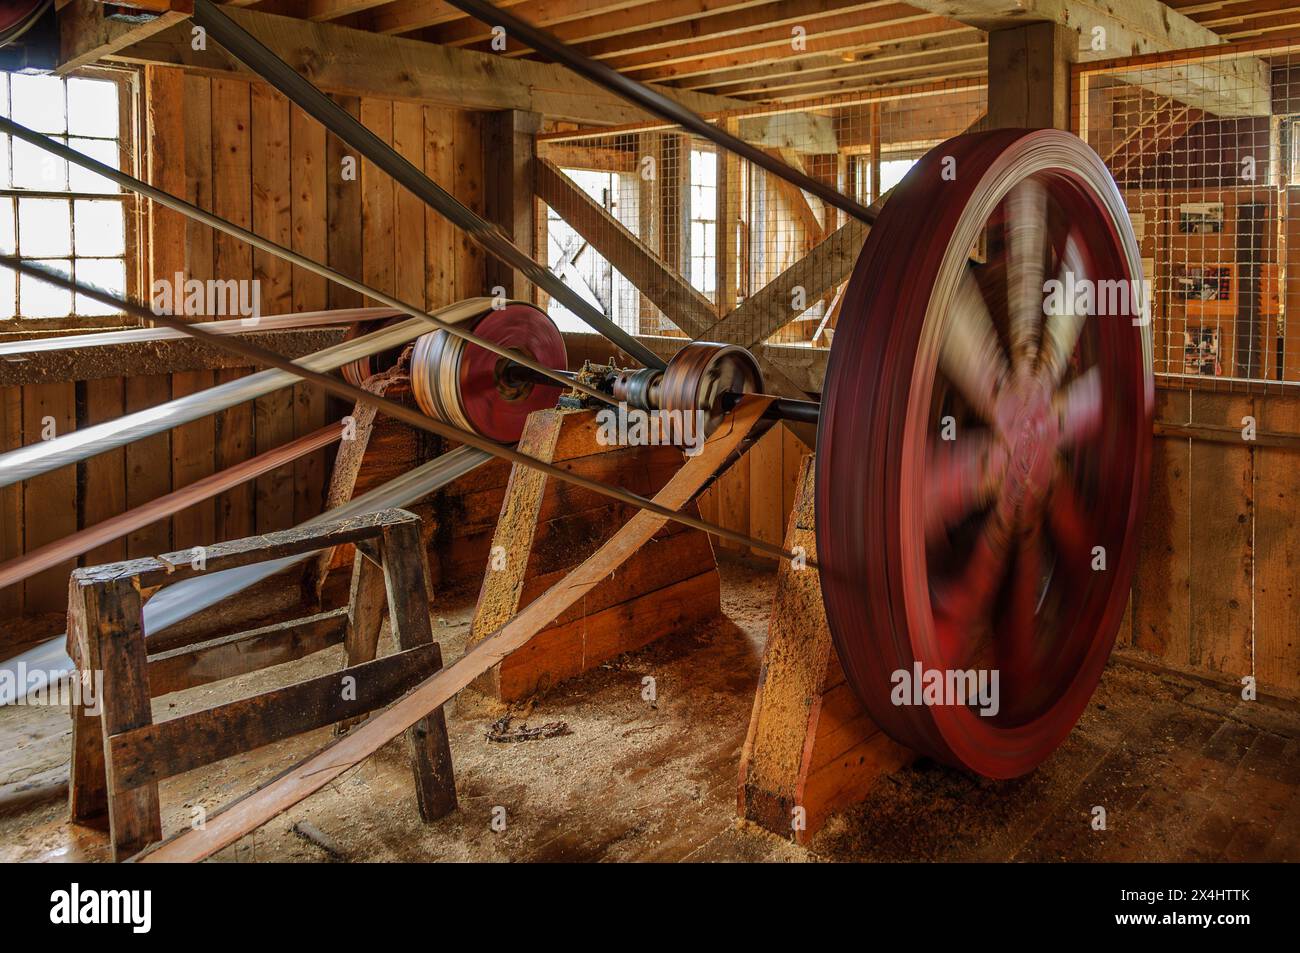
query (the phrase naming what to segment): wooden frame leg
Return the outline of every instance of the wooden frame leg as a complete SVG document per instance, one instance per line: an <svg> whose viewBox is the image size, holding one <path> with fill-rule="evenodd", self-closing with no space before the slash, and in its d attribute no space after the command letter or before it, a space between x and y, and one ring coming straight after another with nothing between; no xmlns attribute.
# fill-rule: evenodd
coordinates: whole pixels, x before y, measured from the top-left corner
<svg viewBox="0 0 1300 953"><path fill-rule="evenodd" d="M383 613L387 604L387 595L384 571L376 561L362 552L361 547L357 547L355 553L349 603L349 626L345 641L348 665L352 666L375 659L382 623Z"/></svg>
<svg viewBox="0 0 1300 953"><path fill-rule="evenodd" d="M108 802L107 779L105 769L102 718L87 714L84 706L74 703L71 707L72 731L72 753L69 772L69 805L71 822L84 825L102 827L107 818Z"/></svg>
<svg viewBox="0 0 1300 953"><path fill-rule="evenodd" d="M119 790L115 781L110 742L113 735L152 724L150 693L147 678L147 661L141 617L142 607L140 595L129 578L90 586L84 589L88 639L97 640L99 658L103 667L102 732L108 792L108 809L114 860L123 860L161 838L162 832L157 784Z"/></svg>
<svg viewBox="0 0 1300 953"><path fill-rule="evenodd" d="M72 728L72 749L69 774L69 801L70 819L73 823L97 827L107 827L108 792L104 758L102 711L102 698L97 694L93 697L95 714L90 714L82 702L84 694L74 693L70 709ZM87 639L83 593L74 580L70 580L68 612L68 654L74 661L75 677L90 679L97 690L102 686L94 680L101 667L98 658L98 639Z"/></svg>
<svg viewBox="0 0 1300 953"><path fill-rule="evenodd" d="M426 557L418 520L386 526L383 532L383 573L386 584L390 624L399 647L403 650L433 643L429 617ZM440 706L406 732L411 751L419 811L427 824L454 811L457 805L453 766L443 710ZM436 664L441 667L440 654Z"/></svg>

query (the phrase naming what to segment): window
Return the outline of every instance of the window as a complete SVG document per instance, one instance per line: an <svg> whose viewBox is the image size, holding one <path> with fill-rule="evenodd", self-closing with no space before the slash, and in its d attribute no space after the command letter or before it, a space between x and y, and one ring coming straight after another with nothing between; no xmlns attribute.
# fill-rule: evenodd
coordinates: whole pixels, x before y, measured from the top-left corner
<svg viewBox="0 0 1300 953"><path fill-rule="evenodd" d="M690 156L690 188L689 205L690 225L689 238L688 277L692 286L710 298L716 301L717 254L717 154L712 150L692 149Z"/></svg>
<svg viewBox="0 0 1300 953"><path fill-rule="evenodd" d="M124 296L128 291L127 197L114 183L25 142L0 134L0 251L39 263ZM22 125L53 138L111 167L121 168L124 84L106 76L61 77L0 72L0 112ZM71 318L101 318L121 313L92 300L31 277L0 269L0 322L39 321L55 327Z"/></svg>
<svg viewBox="0 0 1300 953"><path fill-rule="evenodd" d="M638 334L638 293L633 285L552 209L547 206L547 267L578 295L619 326ZM638 231L638 177L624 173L583 169L563 168L564 174L589 197L634 234ZM548 314L562 331L591 331L590 327L560 302L551 297L548 306Z"/></svg>
<svg viewBox="0 0 1300 953"><path fill-rule="evenodd" d="M871 161L868 155L850 157L851 185L854 197L857 201L869 204L875 199L871 194ZM899 183L916 162L917 158L903 158L899 159L882 159L880 171L880 195L884 194Z"/></svg>

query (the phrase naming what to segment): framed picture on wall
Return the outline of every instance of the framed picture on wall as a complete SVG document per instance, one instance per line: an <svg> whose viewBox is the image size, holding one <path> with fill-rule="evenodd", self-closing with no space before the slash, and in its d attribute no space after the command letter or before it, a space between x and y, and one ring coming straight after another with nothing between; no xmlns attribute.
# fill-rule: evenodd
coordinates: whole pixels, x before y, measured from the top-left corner
<svg viewBox="0 0 1300 953"><path fill-rule="evenodd" d="M1184 332L1184 373L1202 376L1222 376L1222 368L1220 357L1220 336L1218 327L1206 326L1189 326Z"/></svg>
<svg viewBox="0 0 1300 953"><path fill-rule="evenodd" d="M1184 234L1210 234L1222 232L1224 221L1224 203L1184 203L1179 206L1179 231Z"/></svg>

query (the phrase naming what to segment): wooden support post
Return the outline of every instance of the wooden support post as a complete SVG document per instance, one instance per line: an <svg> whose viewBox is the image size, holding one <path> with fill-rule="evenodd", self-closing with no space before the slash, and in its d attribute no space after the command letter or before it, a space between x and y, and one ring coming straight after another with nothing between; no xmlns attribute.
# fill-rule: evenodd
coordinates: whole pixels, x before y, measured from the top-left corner
<svg viewBox="0 0 1300 953"><path fill-rule="evenodd" d="M870 125L871 147L870 170L870 202L875 203L881 198L881 166L882 162L881 111L879 102L872 102L870 110Z"/></svg>
<svg viewBox="0 0 1300 953"><path fill-rule="evenodd" d="M83 684L96 688L96 695L90 699L79 691L74 692L71 706L72 740L69 785L70 818L73 822L90 826L106 825L108 803L104 756L104 739L101 700L97 690L102 686L102 677L96 686L94 674L102 672L98 639L88 638L87 611L84 595L75 578L69 581L68 639L67 651Z"/></svg>
<svg viewBox="0 0 1300 953"><path fill-rule="evenodd" d="M81 588L88 638L97 643L97 652L102 668L103 690L100 699L106 786L113 795L107 799L113 856L116 861L130 856L161 837L161 817L156 783L146 783L137 787L119 789L110 750L112 735L152 724L151 698L147 678L141 595L130 579L118 579L103 585L87 585Z"/></svg>
<svg viewBox="0 0 1300 953"><path fill-rule="evenodd" d="M433 641L429 613L428 576L424 547L418 522L387 524L383 530L383 573L386 585L390 623L399 648L405 651L432 644L435 653L434 670L441 669L440 649ZM406 731L411 754L418 805L423 820L428 824L454 811L457 805L453 768L443 709L438 707Z"/></svg>
<svg viewBox="0 0 1300 953"><path fill-rule="evenodd" d="M987 128L1052 128L1068 130L1070 126L1070 99L1069 90L1070 64L1077 58L1077 39L1075 33L1063 25L1047 22L1037 22L990 32L988 45L989 103Z"/></svg>
<svg viewBox="0 0 1300 953"><path fill-rule="evenodd" d="M658 168L660 158L659 143L662 137L657 131L638 134L638 152L635 166L638 184L638 237L641 243L658 255L660 251L660 226ZM639 335L657 334L659 330L659 313L648 295L638 292L639 312Z"/></svg>
<svg viewBox="0 0 1300 953"><path fill-rule="evenodd" d="M508 703L528 696L668 634L709 624L720 615L720 581L709 537L700 531L669 523L613 576L602 581L583 602L546 625L530 643L493 666L472 687L482 697ZM587 491L549 479L533 469L516 467L511 474L473 624L471 643L476 644L531 603L572 568L582 562L634 514L632 509ZM681 467L682 451L672 446L604 446L597 442L596 412L558 409L534 412L528 419L519 447L526 454L650 497ZM693 502L685 512L699 514Z"/></svg>
<svg viewBox="0 0 1300 953"><path fill-rule="evenodd" d="M719 317L727 315L736 306L738 287L738 236L740 203L742 197L740 159L736 154L724 149L717 149L716 201L716 310ZM739 134L739 121L734 119L723 119L720 124L728 133ZM815 241L817 236L809 235L809 243ZM801 193L798 198L803 201Z"/></svg>
<svg viewBox="0 0 1300 953"><path fill-rule="evenodd" d="M911 762L914 754L882 733L870 718L846 682L829 635L816 568L796 569L787 561L781 564L758 688L740 764L738 803L740 817L805 845L831 814L860 800L876 780ZM814 482L813 455L802 458L798 491L785 538L786 550L804 549L810 562L816 559L813 492Z"/></svg>
<svg viewBox="0 0 1300 953"><path fill-rule="evenodd" d="M689 180L690 140L688 136L674 133L662 133L657 136L658 148L656 171L658 185L657 216L658 259L669 269L681 275L686 273L687 264L685 252L686 238L689 231ZM658 332L674 333L671 315L665 315Z"/></svg>
<svg viewBox="0 0 1300 953"><path fill-rule="evenodd" d="M500 226L516 245L531 254L536 228L532 183L535 154L535 136L540 129L541 117L535 113L518 110L504 110L485 114L483 123L484 205L485 218ZM508 298L528 300L530 284L521 273L489 255L485 263L487 288L503 287Z"/></svg>

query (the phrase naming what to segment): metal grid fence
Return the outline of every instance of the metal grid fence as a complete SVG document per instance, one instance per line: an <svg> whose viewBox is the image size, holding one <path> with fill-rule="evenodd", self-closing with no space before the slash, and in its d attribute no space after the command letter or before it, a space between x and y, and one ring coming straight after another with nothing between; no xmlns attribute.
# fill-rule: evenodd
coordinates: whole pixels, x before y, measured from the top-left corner
<svg viewBox="0 0 1300 953"><path fill-rule="evenodd" d="M866 227L775 176L679 128L660 123L614 129L553 131L539 136L537 186L546 214L539 217L538 258L622 327L636 334L701 337L753 346L766 341L825 349L833 338L841 298L866 233ZM925 150L976 125L987 110L985 85L974 80L902 88L717 114L708 118L866 205L879 200ZM586 328L556 302L547 303L563 330Z"/></svg>
<svg viewBox="0 0 1300 953"><path fill-rule="evenodd" d="M1103 157L1123 192L1140 246L1152 310L1155 371L1165 379L1194 380L1210 388L1277 387L1300 381L1300 332L1288 329L1288 313L1300 305L1300 161L1300 40L1273 40L1093 63L1075 67L1078 133Z"/></svg>

